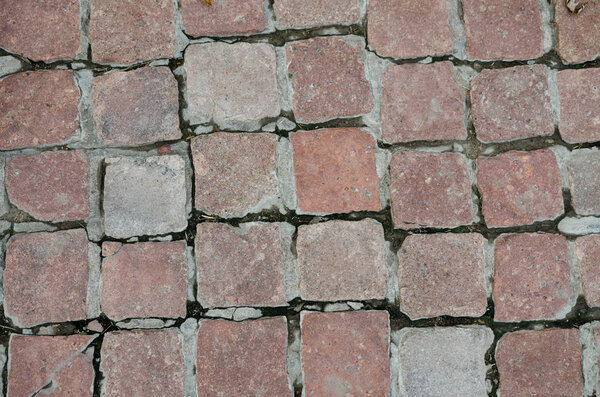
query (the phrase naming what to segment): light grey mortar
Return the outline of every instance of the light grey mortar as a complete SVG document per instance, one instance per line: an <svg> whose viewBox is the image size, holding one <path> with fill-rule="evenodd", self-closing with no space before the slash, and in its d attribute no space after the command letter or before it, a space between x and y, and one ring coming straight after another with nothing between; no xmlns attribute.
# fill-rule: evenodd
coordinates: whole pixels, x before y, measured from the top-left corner
<svg viewBox="0 0 600 397"><path fill-rule="evenodd" d="M470 182L470 188L472 208L472 212L474 216L474 219L472 223L477 223L481 220L483 215L479 211L479 197L475 194L475 190L474 190L477 186L477 182L476 161L468 158L462 154L460 154L466 161Z"/></svg>
<svg viewBox="0 0 600 397"><path fill-rule="evenodd" d="M6 305L4 291L4 284L3 275L5 267L5 252L6 244L9 238L10 237L6 236L0 240L0 301L5 311L6 311Z"/></svg>
<svg viewBox="0 0 600 397"><path fill-rule="evenodd" d="M192 302L196 301L194 294L194 287L196 284L196 266L193 251L193 247L187 247L186 250L187 275L187 300Z"/></svg>
<svg viewBox="0 0 600 397"><path fill-rule="evenodd" d="M354 310L359 310L363 308L364 306L364 304L360 302L346 302L351 309Z"/></svg>
<svg viewBox="0 0 600 397"><path fill-rule="evenodd" d="M149 241L158 242L168 242L173 241L173 237L170 235L166 235L168 236L161 236L151 237L147 240Z"/></svg>
<svg viewBox="0 0 600 397"><path fill-rule="evenodd" d="M277 163L276 168L276 172L278 184L278 188L280 192L281 199L285 208L292 210L297 208L296 184L294 175L292 146L289 139L282 137L278 139L276 149Z"/></svg>
<svg viewBox="0 0 600 397"><path fill-rule="evenodd" d="M0 157L0 216L4 215L9 210L8 199L5 188L5 161L3 157Z"/></svg>
<svg viewBox="0 0 600 397"><path fill-rule="evenodd" d="M277 121L277 128L281 131L289 131L293 130L297 128L297 125L292 121L285 117L280 117Z"/></svg>
<svg viewBox="0 0 600 397"><path fill-rule="evenodd" d="M19 59L11 56L0 56L0 78L17 72L21 69L22 65Z"/></svg>
<svg viewBox="0 0 600 397"><path fill-rule="evenodd" d="M255 308L247 307L238 307L240 308L235 308L232 319L235 321L242 321L244 320L258 318L262 316L262 314L261 310Z"/></svg>
<svg viewBox="0 0 600 397"><path fill-rule="evenodd" d="M96 242L100 241L104 235L104 222L100 205L100 200L102 192L100 190L101 180L101 173L102 161L106 153L100 149L95 151L90 151L87 153L88 163L88 188L89 210L89 215L87 221L87 232L89 240Z"/></svg>
<svg viewBox="0 0 600 397"><path fill-rule="evenodd" d="M276 55L276 68L280 107L282 111L292 111L293 89L287 74L288 66L285 47L275 47Z"/></svg>
<svg viewBox="0 0 600 397"><path fill-rule="evenodd" d="M392 64L388 61L380 58L375 54L371 52L366 52L364 63L365 72L365 76L370 85L373 101L373 108L370 113L364 115L362 119L370 133L378 140L382 140L381 114L382 98L382 79L387 67Z"/></svg>
<svg viewBox="0 0 600 397"><path fill-rule="evenodd" d="M600 349L595 341L594 328L600 327L600 322L596 321L584 324L580 328L580 341L583 351L582 369L584 381L583 397L591 397L597 391L598 379L598 361L600 357Z"/></svg>
<svg viewBox="0 0 600 397"><path fill-rule="evenodd" d="M101 315L101 311L100 305L101 299L101 291L102 287L101 272L101 250L99 246L91 242L88 245L88 266L89 270L87 291L86 304L86 318L95 318Z"/></svg>
<svg viewBox="0 0 600 397"><path fill-rule="evenodd" d="M116 323L117 327L125 329L159 329L169 327L175 324L175 320L164 320L153 318L146 318L142 319L133 319L122 321Z"/></svg>
<svg viewBox="0 0 600 397"><path fill-rule="evenodd" d="M456 58L463 59L467 59L468 57L466 47L466 34L464 25L461 19L462 9L461 0L446 0L446 6L448 13L449 22L453 36L453 54Z"/></svg>
<svg viewBox="0 0 600 397"><path fill-rule="evenodd" d="M204 134L208 133L213 132L213 126L209 125L200 125L194 129L194 134L197 135Z"/></svg>
<svg viewBox="0 0 600 397"><path fill-rule="evenodd" d="M590 216L588 217L583 217L579 218L571 217L566 217L559 222L558 226L558 230L562 233L566 235L576 236L578 235L595 234L600 233L600 217L595 217Z"/></svg>
<svg viewBox="0 0 600 397"><path fill-rule="evenodd" d="M46 224L41 222L24 222L22 223L15 223L13 226L13 231L16 233L24 233L45 232L49 232L57 230L57 228L51 225Z"/></svg>
<svg viewBox="0 0 600 397"><path fill-rule="evenodd" d="M280 223L281 246L284 275L284 288L286 301L290 301L300 296L299 283L299 278L296 260L292 252L292 245L293 243L292 238L295 231L295 227L287 223Z"/></svg>
<svg viewBox="0 0 600 397"><path fill-rule="evenodd" d="M80 44L77 52L75 58L78 59L87 59L89 44L89 19L91 7L91 0L79 0L80 10Z"/></svg>
<svg viewBox="0 0 600 397"><path fill-rule="evenodd" d="M263 0L263 4L265 16L265 28L263 32L273 32L276 30L275 25L276 25L275 16L273 10L271 9L270 2L269 0Z"/></svg>
<svg viewBox="0 0 600 397"><path fill-rule="evenodd" d="M395 252L393 252L391 243L387 240L385 243L385 257L388 274L386 292L386 300L391 303L395 305L399 305L400 303L399 280L398 277L398 269L399 265L397 256Z"/></svg>
<svg viewBox="0 0 600 397"><path fill-rule="evenodd" d="M44 326L42 327L41 327L37 330L36 335L47 335L51 336L56 335L56 327L50 326Z"/></svg>
<svg viewBox="0 0 600 397"><path fill-rule="evenodd" d="M560 120L560 98L557 83L557 71L553 69L548 69L548 76L547 80L548 86L548 90L550 98L550 102L555 126L557 126Z"/></svg>
<svg viewBox="0 0 600 397"><path fill-rule="evenodd" d="M5 346L1 345L0 346L0 374L2 374L4 370L4 368L7 362L7 357L6 350ZM2 375L1 377L0 375L0 391L4 390L3 379Z"/></svg>
<svg viewBox="0 0 600 397"><path fill-rule="evenodd" d="M493 288L494 267L495 255L495 240L491 242L484 240L484 259L485 257L484 270L485 282L486 294L488 298L492 298Z"/></svg>
<svg viewBox="0 0 600 397"><path fill-rule="evenodd" d="M185 372L184 385L185 397L197 397L196 382L196 371L195 371L197 352L197 341L198 321L192 318L188 318L185 322L181 324L179 337L182 344Z"/></svg>
<svg viewBox="0 0 600 397"><path fill-rule="evenodd" d="M559 311L555 317L557 319L561 319L566 317L566 315L570 313L575 305L579 296L583 296L583 290L580 272L575 250L575 242L569 241L568 261L570 274L571 294L569 297L568 303Z"/></svg>
<svg viewBox="0 0 600 397"><path fill-rule="evenodd" d="M303 384L303 378L301 360L301 337L299 327L293 327L290 321L288 324L288 343L286 351L286 367L289 380L293 384ZM290 320L294 322L296 320Z"/></svg>
<svg viewBox="0 0 600 397"><path fill-rule="evenodd" d="M349 311L350 307L345 303L341 302L336 302L338 303L326 303L324 306L323 311L326 312L336 312Z"/></svg>
<svg viewBox="0 0 600 397"><path fill-rule="evenodd" d="M555 34L552 22L554 17L553 8L553 4L549 4L548 0L538 0L541 16L541 28L543 35L543 52L546 53L553 49L556 42L555 39Z"/></svg>
<svg viewBox="0 0 600 397"><path fill-rule="evenodd" d="M181 141L170 145L171 149L175 154L179 154L184 161L185 167L185 174L186 196L186 219L189 219L193 207L192 192L193 183L192 181L194 173L189 153L189 142L185 141Z"/></svg>
<svg viewBox="0 0 600 397"><path fill-rule="evenodd" d="M275 132L277 126L276 122L270 122L262 127L262 131L267 132Z"/></svg>
<svg viewBox="0 0 600 397"><path fill-rule="evenodd" d="M228 308L224 309L209 309L205 314L206 317L213 318L219 318L232 319L236 308Z"/></svg>
<svg viewBox="0 0 600 397"><path fill-rule="evenodd" d="M93 90L93 74L91 70L85 69L74 71L75 81L80 93L80 100L78 106L78 112L80 135L79 141L69 146L73 148L86 148L97 147L101 145L97 137L95 130L95 125L93 117L92 88Z"/></svg>
<svg viewBox="0 0 600 397"><path fill-rule="evenodd" d="M391 158L391 152L387 150L383 149L377 148L375 152L375 156L376 170L379 180L379 184L380 202L381 208L385 208L389 205L391 205L390 182L390 177L389 166Z"/></svg>
<svg viewBox="0 0 600 397"><path fill-rule="evenodd" d="M12 225L9 221L1 220L0 221L0 234L2 234L10 230L10 229Z"/></svg>

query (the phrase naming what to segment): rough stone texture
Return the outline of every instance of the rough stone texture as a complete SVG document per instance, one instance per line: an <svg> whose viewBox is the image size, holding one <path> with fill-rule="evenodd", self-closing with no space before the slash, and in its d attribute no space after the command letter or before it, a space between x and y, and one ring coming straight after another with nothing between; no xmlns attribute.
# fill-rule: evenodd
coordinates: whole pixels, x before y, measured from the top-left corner
<svg viewBox="0 0 600 397"><path fill-rule="evenodd" d="M258 212L279 203L280 195L276 173L276 152L277 138L275 134L260 133L256 134L242 133L214 133L209 135L199 136L191 140L191 149L195 173L195 207L204 212L228 218L233 217L242 217L252 212Z"/></svg>
<svg viewBox="0 0 600 397"><path fill-rule="evenodd" d="M504 235L496 239L495 246L494 277L493 296L495 304L495 320L502 322L515 322L533 320L550 320L564 317L574 302L574 291L571 282L571 274L568 260L569 250L568 242L565 237L557 234L546 234L525 233Z"/></svg>
<svg viewBox="0 0 600 397"><path fill-rule="evenodd" d="M554 135L554 126L548 84L548 71L544 65L533 65L531 66L519 66L503 69L490 69L484 70L473 80L470 91L474 125L477 136L483 142L500 142L542 136Z"/></svg>
<svg viewBox="0 0 600 397"><path fill-rule="evenodd" d="M320 37L311 39L295 41L285 44L289 79L293 90L293 109L297 123L314 123L337 118L353 117L370 112L373 106L373 98L370 86L365 76L364 59L364 42L360 39L353 37L347 39L335 37Z"/></svg>
<svg viewBox="0 0 600 397"><path fill-rule="evenodd" d="M56 0L51 2L41 1L3 1L0 10L0 31L2 35L0 39L0 46L8 51L21 55L33 60L47 62L62 59L75 58L80 43L80 13L78 0Z"/></svg>
<svg viewBox="0 0 600 397"><path fill-rule="evenodd" d="M273 4L275 15L279 28L302 28L332 25L348 25L358 22L361 15L360 5L360 0L329 0L325 2L320 0L275 0Z"/></svg>
<svg viewBox="0 0 600 397"><path fill-rule="evenodd" d="M557 77L557 83L560 96L560 116L559 128L561 136L565 141L574 143L579 142L591 142L600 140L600 69L594 68L579 70L575 69L559 71Z"/></svg>
<svg viewBox="0 0 600 397"><path fill-rule="evenodd" d="M183 18L186 34L193 36L213 36L245 34L257 33L265 30L266 23L263 0L248 0L242 1L220 0L212 0L210 5L204 0L181 0L181 11Z"/></svg>
<svg viewBox="0 0 600 397"><path fill-rule="evenodd" d="M576 255L582 279L584 295L588 306L595 307L600 306L600 234L579 237L576 241Z"/></svg>
<svg viewBox="0 0 600 397"><path fill-rule="evenodd" d="M478 171L477 176L478 186L482 196L482 210L486 224L490 227L501 227L525 225L538 221L554 219L563 213L564 209L559 170L555 156L550 150L538 150L526 152L509 152L501 154L495 157L478 159L477 164Z"/></svg>
<svg viewBox="0 0 600 397"><path fill-rule="evenodd" d="M581 396L583 391L582 370L582 354L578 329L552 329L540 331L525 331L506 334L499 340L496 351L496 360L501 380L499 394L505 396Z"/></svg>
<svg viewBox="0 0 600 397"><path fill-rule="evenodd" d="M68 141L77 134L78 124L78 110L79 92L77 88L71 71L61 70L38 72L28 72L9 76L0 82L0 114L4 115L0 119L0 150L8 150L22 148L30 146L40 146L64 143Z"/></svg>
<svg viewBox="0 0 600 397"><path fill-rule="evenodd" d="M400 368L400 395L413 396L446 396L451 397L474 396L487 396L486 381L486 363L484 359L486 353L493 340L493 334L490 329L482 327L450 327L436 328L403 328L398 335L399 364Z"/></svg>
<svg viewBox="0 0 600 397"><path fill-rule="evenodd" d="M383 80L382 108L381 113L383 136L384 140L391 143L415 141L428 141L458 139L467 139L467 133L464 120L464 104L460 88L454 79L453 65L449 62L441 62L428 65L416 64L394 65L389 66L384 75Z"/></svg>
<svg viewBox="0 0 600 397"><path fill-rule="evenodd" d="M557 33L557 40L556 49L561 58L568 63L577 63L596 59L600 54L600 29L597 28L600 17L600 0L589 0L581 3L586 4L579 13L571 13L566 7L565 2L558 1L554 3L555 14L554 15L554 21Z"/></svg>
<svg viewBox="0 0 600 397"><path fill-rule="evenodd" d="M370 0L368 8L368 28L367 33L370 46L381 56L399 58L410 58L450 54L453 49L453 42L445 0L435 0L424 3L420 2L380 0Z"/></svg>
<svg viewBox="0 0 600 397"><path fill-rule="evenodd" d="M9 353L10 357L10 363L8 371L8 397L15 397L35 395L72 396L91 397L94 380L93 355L93 346L82 352L95 337L82 335L60 336L29 336L13 334L10 339Z"/></svg>
<svg viewBox="0 0 600 397"><path fill-rule="evenodd" d="M216 42L189 46L186 52L184 66L187 76L187 96L190 118L200 123L213 122L226 125L243 122L257 122L266 117L277 117L280 112L276 71L276 61L274 47L268 44L253 44L243 43L229 44Z"/></svg>
<svg viewBox="0 0 600 397"><path fill-rule="evenodd" d="M112 332L105 334L102 346L100 368L104 376L101 395L138 396L165 395L184 396L184 363L181 343L176 327L171 329L155 331L143 330Z"/></svg>
<svg viewBox="0 0 600 397"><path fill-rule="evenodd" d="M88 277L88 245L86 233L82 228L48 233L42 232L14 236L9 240L6 253L4 276L5 309L6 315L24 327L51 322L65 322L86 319L86 300Z"/></svg>
<svg viewBox="0 0 600 397"><path fill-rule="evenodd" d="M89 37L94 62L107 63L128 64L146 60L174 57L175 49L175 37L174 6L171 0L140 0L123 2L122 0L91 0L91 13L89 25Z"/></svg>
<svg viewBox="0 0 600 397"><path fill-rule="evenodd" d="M390 166L391 181L390 186L392 206L392 216L395 227L409 229L429 226L443 228L469 224L474 221L473 207L471 197L471 188L466 160L462 155L451 153L405 152L397 152L392 155Z"/></svg>
<svg viewBox="0 0 600 397"><path fill-rule="evenodd" d="M116 72L94 78L93 93L93 111L97 134L102 142L106 144L141 145L164 140L175 140L181 137L178 112L179 104L177 82L168 67L144 67L128 72Z"/></svg>
<svg viewBox="0 0 600 397"><path fill-rule="evenodd" d="M323 301L380 299L385 298L387 274L384 247L384 235L382 225L370 218L360 221L332 221L311 225L299 226L296 246L300 279L300 294L303 299Z"/></svg>
<svg viewBox="0 0 600 397"><path fill-rule="evenodd" d="M339 128L297 132L292 134L290 138L292 143L294 168L299 211L307 213L339 213L357 211L379 211L381 207L379 192L379 181L375 161L376 141L369 133L353 128Z"/></svg>
<svg viewBox="0 0 600 397"><path fill-rule="evenodd" d="M571 154L568 163L569 183L572 201L571 203L576 213L580 215L600 215L600 178L600 151L594 150L574 150Z"/></svg>
<svg viewBox="0 0 600 397"><path fill-rule="evenodd" d="M401 248L398 252L399 272L400 309L412 319L441 316L443 315L480 317L486 312L487 298L485 279L484 237L476 233L463 234L425 234L409 235L404 241Z"/></svg>
<svg viewBox="0 0 600 397"><path fill-rule="evenodd" d="M6 188L9 199L14 205L40 220L54 222L60 222L86 219L89 214L88 191L88 166L86 154L82 151L69 151L45 152L39 154L10 157L6 159Z"/></svg>
<svg viewBox="0 0 600 397"><path fill-rule="evenodd" d="M146 243L124 244L117 253L104 259L102 265L102 298L101 305L103 313L113 320L121 320L127 318L154 317L186 317L186 295L187 279L186 242L144 242Z"/></svg>
<svg viewBox="0 0 600 397"><path fill-rule="evenodd" d="M133 236L162 234L182 231L187 227L185 170L183 158L175 155L158 156L133 158L124 157L107 159L104 184L104 218L106 234L116 238L125 238Z"/></svg>
<svg viewBox="0 0 600 397"><path fill-rule="evenodd" d="M462 0L462 7L466 33L467 49L470 59L504 59L508 60L538 58L543 54L543 35L541 27L541 15L538 0L513 0L509 2L500 2L493 0Z"/></svg>
<svg viewBox="0 0 600 397"><path fill-rule="evenodd" d="M291 396L292 392L288 380L286 370L287 325L284 317L271 318L238 323L224 320L201 320L198 334L197 373L197 390L199 396L246 396L250 393L255 396Z"/></svg>

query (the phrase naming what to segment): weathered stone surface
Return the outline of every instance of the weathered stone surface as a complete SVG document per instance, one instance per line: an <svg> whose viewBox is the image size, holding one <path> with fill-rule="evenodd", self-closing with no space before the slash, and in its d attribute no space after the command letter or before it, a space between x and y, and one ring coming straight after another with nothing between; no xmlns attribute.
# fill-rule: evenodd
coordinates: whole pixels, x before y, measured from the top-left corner
<svg viewBox="0 0 600 397"><path fill-rule="evenodd" d="M508 60L517 59L527 59L540 57L543 53L543 34L541 28L541 16L538 0L515 0L508 2L499 2L492 0L463 0L462 7L466 32L467 50L470 58L477 59L504 59Z"/></svg>
<svg viewBox="0 0 600 397"><path fill-rule="evenodd" d="M464 104L460 88L454 79L453 65L449 62L441 62L428 65L416 64L394 65L389 66L384 75L383 80L382 108L381 112L383 136L384 140L391 143L415 141L428 141L458 139L466 139L467 135L464 118Z"/></svg>
<svg viewBox="0 0 600 397"><path fill-rule="evenodd" d="M204 307L253 306L286 306L284 290L283 261L281 245L280 223L255 223L241 224L239 228L220 223L202 223L197 226L195 244L198 290L198 299Z"/></svg>
<svg viewBox="0 0 600 397"><path fill-rule="evenodd" d="M392 206L392 216L395 227L409 229L423 227L438 227L443 228L469 224L474 221L473 205L471 198L471 188L466 160L462 155L451 153L405 152L397 152L392 155L390 166L391 181L390 185Z"/></svg>
<svg viewBox="0 0 600 397"><path fill-rule="evenodd" d="M364 59L364 42L354 37L349 38L329 37L320 37L311 39L295 41L285 44L287 60L288 75L293 91L293 108L296 121L300 123L313 123L338 118L354 117L370 112L373 106L373 98L370 86L365 76Z"/></svg>
<svg viewBox="0 0 600 397"><path fill-rule="evenodd" d="M140 0L124 2L120 0L92 0L89 27L89 37L94 62L107 63L128 64L150 59L174 57L175 49L175 38L174 5L170 0Z"/></svg>
<svg viewBox="0 0 600 397"><path fill-rule="evenodd" d="M93 355L93 346L83 352L95 337L82 335L60 336L29 336L13 334L10 339L9 351L10 357L10 364L8 372L8 391L7 396L11 397L37 395L72 396L91 397L94 380Z"/></svg>
<svg viewBox="0 0 600 397"><path fill-rule="evenodd" d="M582 372L582 354L578 329L551 329L540 331L525 331L506 334L499 340L496 351L496 360L501 379L500 384L499 395L507 396L581 396L583 391Z"/></svg>
<svg viewBox="0 0 600 397"><path fill-rule="evenodd" d="M390 378L389 357L389 322L388 313L384 311L370 311L368 312L311 313L302 312L301 316L302 352L302 369L304 377L304 395L309 396L321 396L330 395L334 396L351 395L387 396Z"/></svg>
<svg viewBox="0 0 600 397"><path fill-rule="evenodd" d="M596 307L600 306L600 234L579 237L576 241L576 255L582 279L584 295L588 306Z"/></svg>
<svg viewBox="0 0 600 397"><path fill-rule="evenodd" d="M224 217L241 217L253 212L258 212L276 205L280 206L280 195L276 173L276 152L277 138L275 134L259 133L215 133L196 137L191 142L191 149L195 172L195 207L204 212Z"/></svg>
<svg viewBox="0 0 600 397"><path fill-rule="evenodd" d="M162 234L184 230L187 226L186 201L185 166L182 158L175 155L158 156L131 158L124 157L118 158L110 158L106 160L106 170L104 184L104 218L106 234L116 238L125 238L133 236Z"/></svg>
<svg viewBox="0 0 600 397"><path fill-rule="evenodd" d="M117 253L104 259L102 265L102 296L101 305L103 313L113 320L121 320L127 318L154 317L186 317L186 291L187 283L186 242L148 242L123 245Z"/></svg>
<svg viewBox="0 0 600 397"><path fill-rule="evenodd" d="M575 292L571 284L571 274L568 260L569 248L566 238L557 234L546 234L525 233L504 235L496 239L495 246L494 277L493 294L495 305L495 320L502 322L515 322L533 320L546 320L559 319L565 316L575 302Z"/></svg>
<svg viewBox="0 0 600 397"><path fill-rule="evenodd" d="M276 61L274 47L268 44L253 44L243 43L229 44L216 42L189 46L186 52L184 66L187 76L187 94L189 118L197 123L206 123L212 121L220 125L228 126L233 123L256 123L265 117L277 117L280 112L276 71Z"/></svg>
<svg viewBox="0 0 600 397"><path fill-rule="evenodd" d="M78 0L56 0L51 2L41 1L5 1L0 8L0 31L2 35L0 39L0 46L8 51L22 55L32 60L49 62L54 60L75 58L80 42L80 13Z"/></svg>
<svg viewBox="0 0 600 397"><path fill-rule="evenodd" d="M548 84L548 72L545 65L532 65L530 66L519 66L503 69L485 69L473 80L470 91L474 125L477 136L482 142L494 142L507 141L542 136L548 136L554 134L554 126Z"/></svg>
<svg viewBox="0 0 600 397"><path fill-rule="evenodd" d="M96 131L101 141L106 144L141 145L164 140L175 140L181 137L178 112L179 104L177 83L171 71L166 67L144 67L133 71L112 73L94 78L93 93L93 113L96 126Z"/></svg>
<svg viewBox="0 0 600 397"><path fill-rule="evenodd" d="M88 245L86 233L82 228L48 233L44 232L18 235L9 240L6 253L4 276L5 314L22 327L28 327L38 324L52 322L65 322L86 319L86 303L88 276Z"/></svg>
<svg viewBox="0 0 600 397"><path fill-rule="evenodd" d="M597 28L600 17L600 1L596 0L592 0L579 3L585 5L579 13L571 13L566 6L565 2L558 1L554 3L554 23L556 27L557 35L557 40L556 49L561 58L568 63L576 63L593 60L600 56L600 29Z"/></svg>
<svg viewBox="0 0 600 397"><path fill-rule="evenodd" d="M181 0L181 12L183 17L186 34L193 36L214 36L259 33L265 30L266 23L263 0L227 1L229 0L213 0L210 5L204 0Z"/></svg>
<svg viewBox="0 0 600 397"><path fill-rule="evenodd" d="M367 33L370 45L380 56L400 58L410 58L449 54L453 52L453 36L450 28L448 14L445 0L435 0L424 3L420 2L380 0L370 0L368 8L368 29Z"/></svg>
<svg viewBox="0 0 600 397"><path fill-rule="evenodd" d="M197 388L199 396L247 396L249 392L256 396L290 396L292 393L287 376L286 366L287 329L285 317L272 318L238 323L224 320L201 320L198 334L197 373Z"/></svg>
<svg viewBox="0 0 600 397"><path fill-rule="evenodd" d="M6 188L9 199L14 205L30 214L35 218L43 221L60 222L86 219L89 214L88 191L88 166L86 154L82 151L69 151L45 152L39 154L11 157L6 159Z"/></svg>
<svg viewBox="0 0 600 397"><path fill-rule="evenodd" d="M560 98L560 117L559 128L561 136L565 141L574 143L579 142L590 142L600 140L600 69L592 68L579 70L575 69L563 70L557 73L557 82Z"/></svg>
<svg viewBox="0 0 600 397"><path fill-rule="evenodd" d="M412 319L441 316L443 315L480 317L486 312L487 300L485 277L484 237L476 233L462 234L446 233L448 234L423 234L409 235L404 241L398 253L399 267L400 310Z"/></svg>
<svg viewBox="0 0 600 397"><path fill-rule="evenodd" d="M418 395L437 396L487 396L486 381L486 363L484 358L486 353L493 341L493 334L490 329L483 327L448 327L442 328L404 328L398 334L398 342L400 373L400 395L414 396Z"/></svg>
<svg viewBox="0 0 600 397"><path fill-rule="evenodd" d="M273 4L275 15L279 28L301 28L331 25L348 25L358 22L361 15L360 6L360 0L330 0L325 2L318 0L275 0Z"/></svg>
<svg viewBox="0 0 600 397"><path fill-rule="evenodd" d="M478 187L482 195L482 210L486 224L490 227L501 227L525 225L538 221L554 219L563 213L564 209L559 170L555 155L549 150L537 150L526 152L507 152L491 158L479 158L477 162L478 171L477 176Z"/></svg>
<svg viewBox="0 0 600 397"><path fill-rule="evenodd" d="M77 134L78 124L78 108L79 94L71 71L61 70L38 72L28 72L9 76L0 82L0 113L4 116L0 117L0 150L8 150L22 148L30 146L41 146L64 143L68 141Z"/></svg>
<svg viewBox="0 0 600 397"><path fill-rule="evenodd" d="M580 215L600 215L600 151L583 149L584 150L574 150L571 154L568 163L569 182L572 201L572 205L576 213Z"/></svg>
<svg viewBox="0 0 600 397"><path fill-rule="evenodd" d="M357 211L379 211L381 207L379 192L379 181L375 161L376 141L369 133L353 128L339 128L297 132L292 134L290 138L292 142L294 169L298 201L298 210L307 213L339 213Z"/></svg>
<svg viewBox="0 0 600 397"><path fill-rule="evenodd" d="M300 277L300 294L303 299L323 301L380 299L385 298L387 274L384 249L384 237L382 225L370 218L360 221L332 221L311 225L303 225L298 228L297 247L298 266Z"/></svg>
<svg viewBox="0 0 600 397"><path fill-rule="evenodd" d="M165 395L184 396L184 376L185 370L181 342L176 328L156 331L144 330L113 332L105 334L101 352L100 369L104 375L104 379L102 387L103 395L136 396Z"/></svg>

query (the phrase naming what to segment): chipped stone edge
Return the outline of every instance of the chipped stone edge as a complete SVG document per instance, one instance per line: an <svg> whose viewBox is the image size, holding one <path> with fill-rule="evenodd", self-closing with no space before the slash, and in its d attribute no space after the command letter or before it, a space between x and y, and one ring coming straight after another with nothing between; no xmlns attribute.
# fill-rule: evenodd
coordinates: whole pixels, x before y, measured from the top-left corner
<svg viewBox="0 0 600 397"><path fill-rule="evenodd" d="M88 241L88 276L86 302L86 317L90 319L99 317L101 313L101 293L102 289L101 268L101 249L98 245Z"/></svg>

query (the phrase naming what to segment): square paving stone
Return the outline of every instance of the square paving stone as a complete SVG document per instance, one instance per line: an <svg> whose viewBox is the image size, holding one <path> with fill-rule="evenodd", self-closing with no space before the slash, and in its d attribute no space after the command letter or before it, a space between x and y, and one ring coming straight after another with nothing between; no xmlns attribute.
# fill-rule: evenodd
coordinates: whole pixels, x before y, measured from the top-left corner
<svg viewBox="0 0 600 397"><path fill-rule="evenodd" d="M163 155L165 156L107 158L104 183L104 218L106 234L116 238L126 238L134 236L151 235L156 235L182 231L187 227L185 167L184 161L181 157L174 155Z"/></svg>
<svg viewBox="0 0 600 397"><path fill-rule="evenodd" d="M291 396L292 392L286 369L287 327L284 316L251 321L237 322L222 320L201 320L198 333L197 374L197 390L199 396L246 396L250 393L254 396L268 397L273 396Z"/></svg>
<svg viewBox="0 0 600 397"><path fill-rule="evenodd" d="M580 215L600 215L600 151L583 149L584 150L575 150L571 152L568 162L569 183L572 201L570 201L576 213Z"/></svg>
<svg viewBox="0 0 600 397"><path fill-rule="evenodd" d="M181 11L185 27L185 31L188 35L195 36L214 36L245 35L264 31L266 26L266 21L263 0L246 0L242 1L214 0L209 4L204 0L181 0Z"/></svg>
<svg viewBox="0 0 600 397"><path fill-rule="evenodd" d="M557 82L560 99L560 115L559 130L562 138L566 141L571 143L600 141L600 69L590 68L581 70L573 69L559 71L557 75Z"/></svg>
<svg viewBox="0 0 600 397"><path fill-rule="evenodd" d="M581 396L583 391L582 368L582 353L579 338L579 329L551 329L540 331L525 331L506 334L499 340L496 350L496 361L500 376L499 395L506 396Z"/></svg>
<svg viewBox="0 0 600 397"><path fill-rule="evenodd" d="M574 13L570 12L565 2L558 1L554 2L554 23L556 27L557 37L556 49L561 58L567 63L577 63L594 60L600 56L600 29L598 29L598 22L600 19L600 1L596 0L577 3L584 5L580 12Z"/></svg>
<svg viewBox="0 0 600 397"><path fill-rule="evenodd" d="M102 395L135 396L157 396L161 395L184 396L184 378L185 370L181 342L177 328L161 330L140 330L112 332L105 334L101 351L100 370L104 376L102 387Z"/></svg>
<svg viewBox="0 0 600 397"><path fill-rule="evenodd" d="M278 26L283 29L289 28L298 29L312 27L331 25L350 25L359 21L361 14L361 0L330 0L326 1L316 0L275 0L273 4L273 8Z"/></svg>
<svg viewBox="0 0 600 397"><path fill-rule="evenodd" d="M5 314L19 326L28 327L43 323L76 321L86 319L86 304L88 277L88 242L85 229L74 229L49 233L44 232L16 235L9 240L6 252L4 275Z"/></svg>
<svg viewBox="0 0 600 397"><path fill-rule="evenodd" d="M386 293L387 271L385 257L383 226L373 219L365 219L361 221L330 221L317 224L299 226L296 246L300 279L300 294L303 299L322 301L353 300L384 299Z"/></svg>
<svg viewBox="0 0 600 397"><path fill-rule="evenodd" d="M590 235L581 237L576 240L576 257L581 275L585 299L588 305L592 307L600 307L600 235Z"/></svg>
<svg viewBox="0 0 600 397"><path fill-rule="evenodd" d="M33 146L45 146L66 143L78 134L78 106L80 95L75 83L72 71L62 70L29 72L12 75L0 81L0 114L4 115L0 119L0 150L9 150Z"/></svg>
<svg viewBox="0 0 600 397"><path fill-rule="evenodd" d="M388 313L384 311L365 311L361 312L315 313L301 313L302 357L302 370L304 378L304 396L344 396L348 395L365 396L387 396L390 380L389 355L389 320Z"/></svg>

